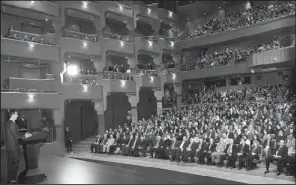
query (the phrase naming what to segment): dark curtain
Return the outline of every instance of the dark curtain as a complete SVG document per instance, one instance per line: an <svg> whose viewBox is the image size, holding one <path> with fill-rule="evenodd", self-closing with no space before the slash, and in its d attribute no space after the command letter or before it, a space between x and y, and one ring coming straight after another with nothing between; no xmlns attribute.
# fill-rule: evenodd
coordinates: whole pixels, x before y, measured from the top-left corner
<svg viewBox="0 0 296 185"><path fill-rule="evenodd" d="M97 129L98 131L97 125L98 127L97 120L97 115L95 110L94 109L94 103L91 101L83 101L82 104L82 112L81 110L82 116L82 122L81 120L82 128L82 138L85 139L90 136L93 135L97 134Z"/></svg>
<svg viewBox="0 0 296 185"><path fill-rule="evenodd" d="M79 101L66 101L65 104L65 119L64 124L65 128L68 126L72 135L72 137L74 140L74 142L80 141L82 139L82 135L81 130L82 130L81 125L81 111L82 103Z"/></svg>
<svg viewBox="0 0 296 185"><path fill-rule="evenodd" d="M154 91L150 89L142 88L141 87L139 94L138 112L138 119L147 118L151 117L152 115L156 115L157 113L157 102L155 97L154 96Z"/></svg>
<svg viewBox="0 0 296 185"><path fill-rule="evenodd" d="M128 112L131 108L130 104L128 100L128 96L127 96L123 93L114 93L107 96L107 109L105 112L105 123L106 129L119 127L118 126L118 125L122 125L121 126L125 124L127 120L127 116Z"/></svg>

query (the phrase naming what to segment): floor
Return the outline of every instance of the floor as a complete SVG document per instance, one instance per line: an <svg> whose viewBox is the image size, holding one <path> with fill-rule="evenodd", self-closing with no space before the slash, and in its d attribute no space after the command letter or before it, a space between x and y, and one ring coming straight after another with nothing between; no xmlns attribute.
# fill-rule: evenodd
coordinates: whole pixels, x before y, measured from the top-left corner
<svg viewBox="0 0 296 185"><path fill-rule="evenodd" d="M267 175L264 175L264 168L259 168L255 170L249 171L244 170L239 171L236 169L230 170L230 169L207 166L195 164L168 162L170 161L163 160L144 158L140 158L117 156L110 156L103 154L95 154L88 152L80 152L67 157L78 159L82 162L87 161L93 165L102 165L106 168L114 168L115 172L119 168L135 169L131 171L136 171L140 173L146 173L150 177L154 177L154 171L163 170L167 172L161 172L161 177L163 176L162 173L172 173L168 176L173 177L179 177L176 179L182 179L177 175L183 173L192 175L197 176L197 182L193 181L190 183L195 183L200 182L205 183L209 182L210 184L214 182L210 180L215 178L215 183L221 182L223 185L223 180L234 181L237 183L255 184L295 184L293 177L287 177L283 175L278 177L275 174L275 168L271 168L271 173ZM146 183L154 183L151 179ZM184 179L191 179L188 177L184 177ZM169 179L167 183L172 183ZM178 182L178 180L174 179L172 180ZM203 178L207 179L203 182ZM143 169L138 167L145 167ZM175 172L178 174L171 174ZM151 168L151 170L145 171ZM179 182L183 184L183 181ZM158 172L156 176L160 173Z"/></svg>
<svg viewBox="0 0 296 185"><path fill-rule="evenodd" d="M174 184L242 184L235 181L226 180L222 179L179 172L155 168L123 164L115 163L102 163L98 161L73 159L65 157L44 156L39 159L39 167L42 172L46 173L48 179L44 181L41 184L114 184L167 184L165 183Z"/></svg>

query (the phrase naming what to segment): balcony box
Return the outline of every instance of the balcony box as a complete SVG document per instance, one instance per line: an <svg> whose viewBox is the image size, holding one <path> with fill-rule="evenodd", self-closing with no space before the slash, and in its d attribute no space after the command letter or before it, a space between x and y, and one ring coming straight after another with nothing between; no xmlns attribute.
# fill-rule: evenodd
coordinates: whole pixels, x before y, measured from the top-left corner
<svg viewBox="0 0 296 185"><path fill-rule="evenodd" d="M265 65L274 65L295 60L295 47L286 47L288 48L284 48L273 50L267 51L260 53L255 54L249 58L250 66L253 67Z"/></svg>
<svg viewBox="0 0 296 185"><path fill-rule="evenodd" d="M170 71L169 71L165 73L164 72L165 78L165 79L164 83L168 83L173 84L179 81L180 77L180 75Z"/></svg>
<svg viewBox="0 0 296 185"><path fill-rule="evenodd" d="M239 74L250 73L248 64L246 63L242 63L244 64L238 64L227 66L215 67L211 68L201 69L189 71L181 71L178 73L180 80L186 80L202 78L206 78L218 76L230 75Z"/></svg>
<svg viewBox="0 0 296 185"><path fill-rule="evenodd" d="M19 8L23 9L27 9L35 11L49 15L57 17L59 17L59 5L46 1L34 1L34 4L33 4L29 1L1 1L1 4L3 4Z"/></svg>
<svg viewBox="0 0 296 185"><path fill-rule="evenodd" d="M135 77L137 78L137 82L138 82L140 78L140 83L136 85L139 85L137 86L148 87L154 89L161 89L161 80L160 76L140 75Z"/></svg>
<svg viewBox="0 0 296 185"><path fill-rule="evenodd" d="M97 4L89 1L87 1L87 6L84 5L84 1L57 1L57 3L61 5L64 8L69 8L74 10L78 10L78 11L87 13L93 15L97 17L101 17L101 14L99 8Z"/></svg>
<svg viewBox="0 0 296 185"><path fill-rule="evenodd" d="M9 89L17 89L19 88L27 90L34 90L34 89L42 91L59 92L60 90L60 84L59 80L53 79L37 79L19 78L9 77L8 82Z"/></svg>
<svg viewBox="0 0 296 185"><path fill-rule="evenodd" d="M177 42L168 40L164 38L160 38L158 41L158 42L160 46L161 50L166 50L174 52L177 52L178 51Z"/></svg>
<svg viewBox="0 0 296 185"><path fill-rule="evenodd" d="M74 84L68 83L70 84L65 83L63 84L62 85L62 90L63 98L66 99L80 99L95 100L99 100L103 101L103 86L101 85L80 84Z"/></svg>
<svg viewBox="0 0 296 185"><path fill-rule="evenodd" d="M158 15L156 11L151 9L150 7L151 12L149 14L148 8L145 7L140 5L133 5L133 9L135 17L137 17L139 15L144 17L148 17L149 19L158 20Z"/></svg>
<svg viewBox="0 0 296 185"><path fill-rule="evenodd" d="M189 40L183 40L178 42L180 48L184 49L185 48L200 47L204 46L209 45L226 42L228 41L232 41L240 39L245 38L245 39L256 35L262 35L276 31L284 30L285 29L289 29L293 30L295 25L295 15L290 16L282 18L275 20L271 20L262 22L258 24L253 25L249 27L241 28L233 31L223 32L208 36L203 36L198 38L194 38Z"/></svg>
<svg viewBox="0 0 296 185"><path fill-rule="evenodd" d="M75 39L73 38L69 38L63 37L59 40L58 44L61 48L62 53L74 53L86 55L96 56L101 55L101 45L97 42L93 42Z"/></svg>
<svg viewBox="0 0 296 185"><path fill-rule="evenodd" d="M118 40L109 38L103 38L102 40L102 44L103 48L102 48L104 52L105 53L109 51L113 51L118 53L130 55L134 55L134 47L133 43L125 41Z"/></svg>
<svg viewBox="0 0 296 185"><path fill-rule="evenodd" d="M98 1L98 3L102 8L103 9L102 12L110 12L112 13L121 15L127 17L131 19L133 18L133 13L132 8L126 5L124 5L114 1Z"/></svg>
<svg viewBox="0 0 296 185"><path fill-rule="evenodd" d="M146 51L153 54L160 54L161 52L161 48L158 42L151 41L144 39L140 37L135 39L135 43L136 51Z"/></svg>
<svg viewBox="0 0 296 185"><path fill-rule="evenodd" d="M1 38L1 55L13 56L17 57L32 58L41 60L50 61L60 62L60 49L57 47L52 45L48 45L30 42L23 41L21 40L17 40L6 38Z"/></svg>
<svg viewBox="0 0 296 185"><path fill-rule="evenodd" d="M88 41L95 42L99 41L98 40L98 38L96 34L87 34L79 32L77 32L70 30L64 29L62 35L62 37L64 37L76 39Z"/></svg>
<svg viewBox="0 0 296 185"><path fill-rule="evenodd" d="M24 92L1 92L1 109L59 109L61 106L62 100L62 96L58 93L44 93Z"/></svg>
<svg viewBox="0 0 296 185"><path fill-rule="evenodd" d="M115 92L132 93L136 93L136 82L131 80L112 79L111 79L104 79L100 82L104 87L104 93L111 92Z"/></svg>

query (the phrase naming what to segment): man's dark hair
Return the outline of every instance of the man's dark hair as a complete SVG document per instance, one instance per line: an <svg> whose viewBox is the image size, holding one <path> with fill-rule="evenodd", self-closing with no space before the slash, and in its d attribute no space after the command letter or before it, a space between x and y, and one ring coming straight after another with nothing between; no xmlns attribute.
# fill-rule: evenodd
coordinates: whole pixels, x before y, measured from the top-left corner
<svg viewBox="0 0 296 185"><path fill-rule="evenodd" d="M17 112L16 110L12 109L10 109L9 112L9 118L11 118L11 116Z"/></svg>

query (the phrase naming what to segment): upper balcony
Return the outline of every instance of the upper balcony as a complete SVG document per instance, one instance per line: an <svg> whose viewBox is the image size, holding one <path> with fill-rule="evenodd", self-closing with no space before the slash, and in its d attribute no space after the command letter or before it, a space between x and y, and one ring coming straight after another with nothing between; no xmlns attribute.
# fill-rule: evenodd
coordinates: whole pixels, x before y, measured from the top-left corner
<svg viewBox="0 0 296 185"><path fill-rule="evenodd" d="M148 8L140 5L135 4L133 5L134 17L138 17L139 15L143 17L146 17L153 20L158 21L159 17L158 19L158 15L156 11L151 9L152 8Z"/></svg>
<svg viewBox="0 0 296 185"><path fill-rule="evenodd" d="M215 34L210 36L204 36L187 40L183 40L178 42L179 48L183 48L182 49L186 48L201 47L203 46L216 44L225 42L238 40L241 39L251 38L253 36L259 35L259 34L263 35L274 31L284 30L288 29L292 31L295 30L295 15L294 15L274 20L265 21L248 27L242 28L236 29L238 30L224 32Z"/></svg>
<svg viewBox="0 0 296 185"><path fill-rule="evenodd" d="M59 93L55 93L49 92L48 93L42 92L18 92L15 90L7 90L5 91L1 91L1 109L59 109L61 105L62 97Z"/></svg>
<svg viewBox="0 0 296 185"><path fill-rule="evenodd" d="M100 9L98 4L88 1L57 1L57 3L61 6L62 10L64 9L68 9L77 10L84 13L90 14L96 17L101 17L101 14Z"/></svg>
<svg viewBox="0 0 296 185"><path fill-rule="evenodd" d="M18 57L28 58L32 58L41 60L59 62L60 60L60 48L55 46L38 43L34 42L30 42L26 41L7 38L1 38L1 55L13 56Z"/></svg>
<svg viewBox="0 0 296 185"><path fill-rule="evenodd" d="M114 39L110 38L102 38L101 41L103 47L102 49L105 54L110 51L111 51L123 54L130 55L134 55L134 43L121 40Z"/></svg>
<svg viewBox="0 0 296 185"><path fill-rule="evenodd" d="M160 38L159 40L158 38L158 42L161 48L161 50L167 50L173 52L177 52L179 51L178 44L177 46L175 41L171 41L164 38Z"/></svg>
<svg viewBox="0 0 296 185"><path fill-rule="evenodd" d="M58 17L60 16L59 7L59 5L46 1L1 1L1 5L2 4L10 6L15 7L22 9L26 9L39 12L48 15Z"/></svg>
<svg viewBox="0 0 296 185"><path fill-rule="evenodd" d="M116 79L104 79L99 82L103 85L104 89L104 94L107 94L109 92L115 92L132 93L136 93L136 82L132 80Z"/></svg>
<svg viewBox="0 0 296 185"><path fill-rule="evenodd" d="M62 86L62 91L64 100L69 99L78 99L97 100L103 100L103 86L101 85L84 84L72 83L64 83Z"/></svg>
<svg viewBox="0 0 296 185"><path fill-rule="evenodd" d="M291 46L291 47L282 48L274 50L271 50L260 53L255 54L248 58L250 66L251 67L258 67L267 66L269 67L281 65L285 65L289 63L293 63L295 60L295 46Z"/></svg>
<svg viewBox="0 0 296 185"><path fill-rule="evenodd" d="M100 56L101 54L101 44L97 42L93 42L84 40L80 40L75 38L62 37L58 42L58 44L57 44L61 49L62 55L65 53L72 53L88 55L95 56Z"/></svg>
<svg viewBox="0 0 296 185"><path fill-rule="evenodd" d="M133 12L132 7L128 6L129 5L122 4L118 2L112 1L95 1L101 8L104 15L106 12L110 12L116 14L123 15L121 16L127 17L131 19L133 18Z"/></svg>

